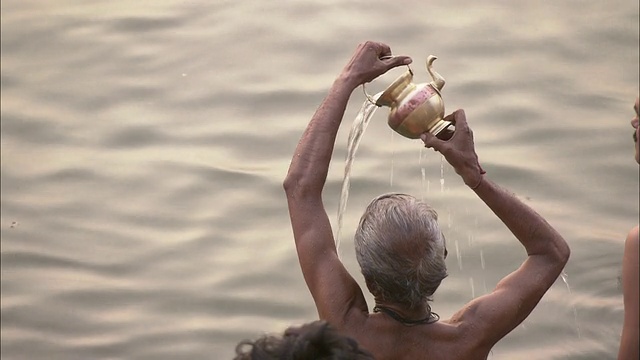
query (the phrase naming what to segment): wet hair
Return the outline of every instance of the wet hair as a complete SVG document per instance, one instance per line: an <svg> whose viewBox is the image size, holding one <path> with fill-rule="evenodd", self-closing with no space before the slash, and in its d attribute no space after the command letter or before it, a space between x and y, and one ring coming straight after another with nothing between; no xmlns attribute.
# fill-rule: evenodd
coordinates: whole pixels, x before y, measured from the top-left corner
<svg viewBox="0 0 640 360"><path fill-rule="evenodd" d="M357 259L369 290L377 298L411 309L426 305L430 312L428 303L441 282L447 275L445 260L446 255L445 240L437 222L437 213L431 206L409 195L396 193L380 195L371 201L361 218L354 238Z"/></svg>
<svg viewBox="0 0 640 360"><path fill-rule="evenodd" d="M236 348L236 356L234 360L337 360L374 360L373 356L359 347L356 341L339 333L325 321L318 320L298 327L290 327L284 331L284 335L264 335L255 341L245 340L240 342Z"/></svg>

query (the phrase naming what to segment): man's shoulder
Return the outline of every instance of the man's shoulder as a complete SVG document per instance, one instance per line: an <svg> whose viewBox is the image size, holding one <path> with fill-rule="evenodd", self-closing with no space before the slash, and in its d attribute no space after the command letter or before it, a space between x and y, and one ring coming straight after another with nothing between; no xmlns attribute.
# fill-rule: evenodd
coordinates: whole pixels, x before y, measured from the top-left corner
<svg viewBox="0 0 640 360"><path fill-rule="evenodd" d="M357 341L374 354L376 359L456 359L485 359L490 350L480 346L471 335L463 330L465 324L458 322L453 322L448 319L429 324L424 324L408 327L393 320L382 318L373 314L369 318L367 325L356 333L351 334Z"/></svg>

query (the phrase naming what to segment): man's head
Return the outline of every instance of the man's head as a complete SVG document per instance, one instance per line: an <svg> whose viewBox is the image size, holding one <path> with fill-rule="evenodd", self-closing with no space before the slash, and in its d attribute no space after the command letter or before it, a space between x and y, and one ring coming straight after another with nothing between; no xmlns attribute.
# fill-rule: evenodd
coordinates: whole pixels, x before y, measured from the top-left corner
<svg viewBox="0 0 640 360"><path fill-rule="evenodd" d="M402 194L385 194L374 199L365 210L355 234L356 255L369 290L379 300L399 305L411 309L423 306L430 298L447 275L445 261L446 253L445 240L437 222L437 213L432 207L408 195Z"/></svg>
<svg viewBox="0 0 640 360"><path fill-rule="evenodd" d="M640 115L639 113L640 111L640 98L637 98L634 107L635 113L635 117L631 120L631 124L635 131L633 137L635 144L635 157L636 161L640 164L640 145L638 141L638 137L640 137L639 119Z"/></svg>
<svg viewBox="0 0 640 360"><path fill-rule="evenodd" d="M290 327L286 329L283 335L265 335L254 341L245 340L239 343L236 348L236 356L234 360L270 360L274 359L285 360L315 360L373 360L373 356L359 347L356 341L339 333L325 321L315 321L298 327Z"/></svg>

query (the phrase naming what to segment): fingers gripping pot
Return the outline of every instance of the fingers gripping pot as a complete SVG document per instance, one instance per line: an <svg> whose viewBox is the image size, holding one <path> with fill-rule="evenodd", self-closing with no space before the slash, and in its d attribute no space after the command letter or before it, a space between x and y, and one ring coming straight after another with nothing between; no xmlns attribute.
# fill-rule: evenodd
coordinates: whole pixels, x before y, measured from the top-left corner
<svg viewBox="0 0 640 360"><path fill-rule="evenodd" d="M390 107L390 112L388 116L388 125L395 131L405 137L412 139L418 139L423 132L429 132L443 140L448 140L453 134L455 128L451 122L444 119L444 103L440 93L445 84L444 78L432 69L432 64L438 57L431 55L426 60L426 68L432 79L430 83L413 84L413 72L410 67L404 74L399 77L375 100L365 92L369 101L377 105Z"/></svg>

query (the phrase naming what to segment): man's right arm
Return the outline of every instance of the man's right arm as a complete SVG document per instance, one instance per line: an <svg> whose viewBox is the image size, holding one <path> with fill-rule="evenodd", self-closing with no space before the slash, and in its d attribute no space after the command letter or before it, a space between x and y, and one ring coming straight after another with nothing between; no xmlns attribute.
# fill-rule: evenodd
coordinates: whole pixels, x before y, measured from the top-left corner
<svg viewBox="0 0 640 360"><path fill-rule="evenodd" d="M468 304L451 319L474 325L469 328L476 332L475 339L482 339L480 346L489 348L512 330L526 318L557 279L569 258L570 250L563 237L538 214L514 195L498 186L484 176L484 172L480 166L474 149L472 132L467 125L465 115L461 109L450 116L456 127L454 135L450 140L445 142L427 134L423 139L427 147L431 147L442 153L455 170L517 238L525 248L528 257L519 268L501 280L492 293L479 297Z"/></svg>

